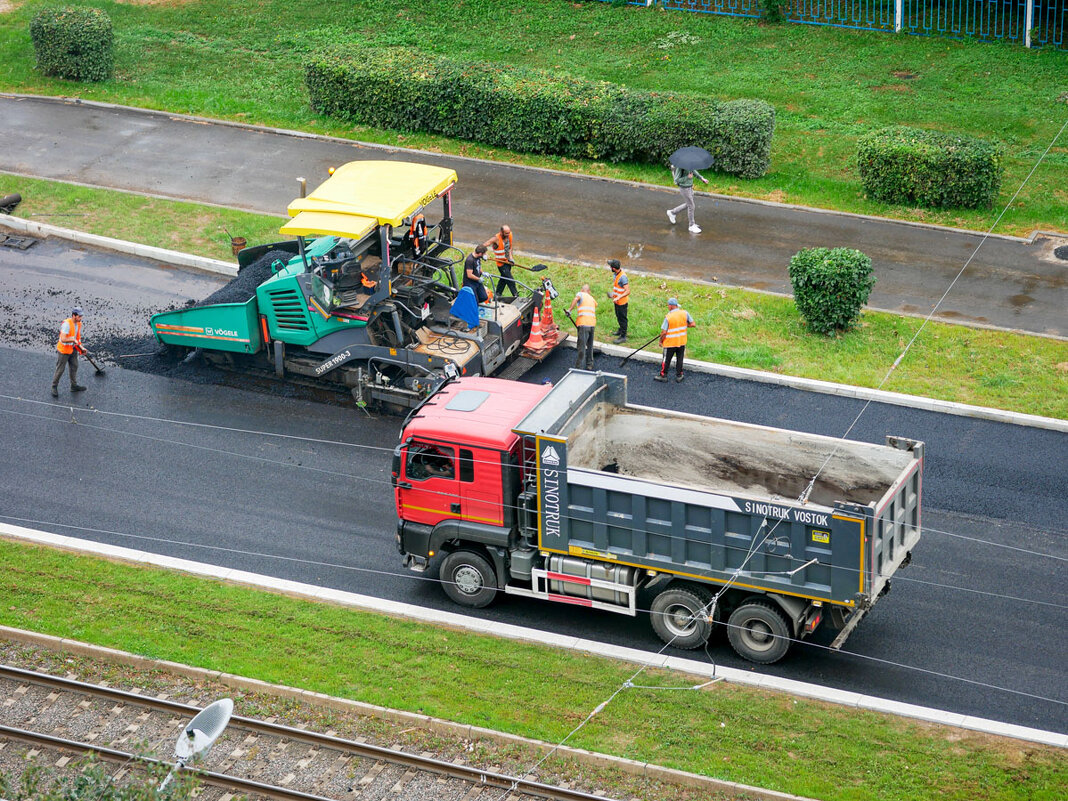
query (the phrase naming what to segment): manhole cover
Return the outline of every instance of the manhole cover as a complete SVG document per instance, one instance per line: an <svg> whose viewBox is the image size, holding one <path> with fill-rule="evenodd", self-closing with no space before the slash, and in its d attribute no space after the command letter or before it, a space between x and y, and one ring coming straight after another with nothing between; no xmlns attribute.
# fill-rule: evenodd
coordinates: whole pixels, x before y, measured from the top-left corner
<svg viewBox="0 0 1068 801"><path fill-rule="evenodd" d="M1058 258L1064 260L1068 260L1068 244L1063 246L1057 247L1054 251L1054 255Z"/></svg>
<svg viewBox="0 0 1068 801"><path fill-rule="evenodd" d="M30 237L17 237L7 236L0 242L0 246L26 250L38 241Z"/></svg>

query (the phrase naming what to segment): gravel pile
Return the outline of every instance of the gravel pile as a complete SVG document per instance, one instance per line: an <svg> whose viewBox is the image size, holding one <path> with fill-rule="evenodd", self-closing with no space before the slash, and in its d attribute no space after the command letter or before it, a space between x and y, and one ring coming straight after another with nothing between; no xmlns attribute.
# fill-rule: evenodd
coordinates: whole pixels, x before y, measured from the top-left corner
<svg viewBox="0 0 1068 801"><path fill-rule="evenodd" d="M273 274L271 266L275 260L281 259L286 264L292 257L292 253L280 250L272 250L239 271L238 275L227 284L204 299L191 305L198 307L215 304L230 303L244 303L253 297L257 288Z"/></svg>

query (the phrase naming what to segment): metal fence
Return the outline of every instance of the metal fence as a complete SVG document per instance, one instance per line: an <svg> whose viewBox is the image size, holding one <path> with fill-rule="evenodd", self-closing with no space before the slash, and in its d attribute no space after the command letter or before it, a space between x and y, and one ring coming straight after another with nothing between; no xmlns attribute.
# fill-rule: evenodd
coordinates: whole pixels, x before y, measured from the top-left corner
<svg viewBox="0 0 1068 801"><path fill-rule="evenodd" d="M1068 0L626 0L627 4L642 6L657 5L671 10L744 17L761 17L764 3L780 2L784 17L790 23L830 26L908 34L1010 41L1029 47L1048 47L1068 50Z"/></svg>

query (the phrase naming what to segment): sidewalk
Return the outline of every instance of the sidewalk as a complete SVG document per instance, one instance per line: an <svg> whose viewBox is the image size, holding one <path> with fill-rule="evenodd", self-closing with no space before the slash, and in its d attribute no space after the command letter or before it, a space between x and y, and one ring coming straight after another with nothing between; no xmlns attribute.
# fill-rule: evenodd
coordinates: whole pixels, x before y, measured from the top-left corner
<svg viewBox="0 0 1068 801"><path fill-rule="evenodd" d="M678 199L670 189L316 136L79 101L0 94L0 133L8 146L0 150L0 171L220 205L282 216L288 203L298 194L297 177L305 177L311 187L327 176L327 167L358 159L410 160L452 167L460 177L455 197L456 237L461 242L482 241L506 221L516 233L517 248L524 256L599 265L614 257L634 271L789 294L786 266L795 251L812 246L855 246L872 257L877 279L869 307L925 316L968 263L935 317L943 321L1014 329L1047 336L1068 337L1068 262L1053 254L1068 238L1038 234L1029 240L957 230L701 193L696 215L705 232L694 237L682 225L671 226L663 211Z"/></svg>

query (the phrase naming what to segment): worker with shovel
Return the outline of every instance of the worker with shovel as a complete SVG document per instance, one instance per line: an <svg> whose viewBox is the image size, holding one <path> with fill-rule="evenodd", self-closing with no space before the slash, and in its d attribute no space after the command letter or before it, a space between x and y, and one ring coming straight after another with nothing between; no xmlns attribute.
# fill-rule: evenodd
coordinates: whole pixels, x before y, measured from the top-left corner
<svg viewBox="0 0 1068 801"><path fill-rule="evenodd" d="M86 387L77 383L78 361L78 354L85 352L81 342L82 310L79 306L72 309L70 317L63 321L57 345L58 356L56 368L51 387L51 393L53 397L58 397L58 384L65 370L69 367L69 376L72 393L84 391Z"/></svg>
<svg viewBox="0 0 1068 801"><path fill-rule="evenodd" d="M674 356L676 371L676 382L684 381L683 367L685 347L687 340L688 328L696 326L691 314L680 307L677 298L670 298L668 302L669 310L662 324L660 336L660 343L663 349L663 356L661 369L658 375L654 376L654 380L661 382L667 381L666 373Z"/></svg>
<svg viewBox="0 0 1068 801"><path fill-rule="evenodd" d="M586 283L576 295L567 311L569 317L572 310L577 306L577 312L576 317L573 321L577 329L577 349L576 368L594 371L593 345L596 320L596 310L597 302L590 293L590 286Z"/></svg>
<svg viewBox="0 0 1068 801"><path fill-rule="evenodd" d="M497 295L502 298L506 288L513 298L517 297L517 288L511 269L514 264L513 257L513 242L511 228L507 225L502 225L497 233L483 244L491 252L497 266L500 277L497 287Z"/></svg>

